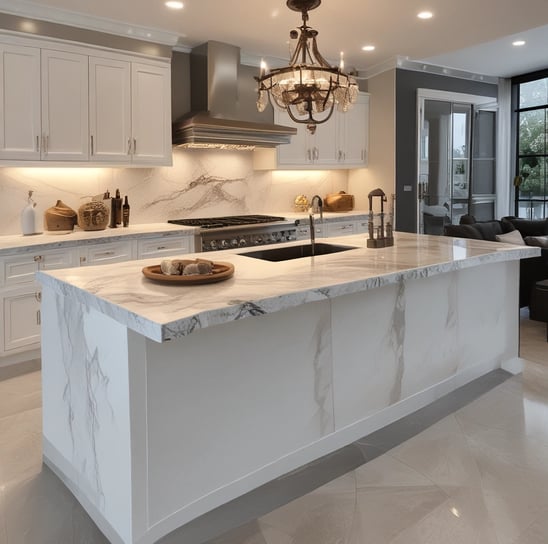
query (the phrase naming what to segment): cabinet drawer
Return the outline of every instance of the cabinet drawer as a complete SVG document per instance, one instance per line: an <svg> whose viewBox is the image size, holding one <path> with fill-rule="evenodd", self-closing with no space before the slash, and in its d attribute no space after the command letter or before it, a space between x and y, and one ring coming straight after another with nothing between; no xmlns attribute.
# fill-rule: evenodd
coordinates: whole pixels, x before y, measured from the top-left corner
<svg viewBox="0 0 548 544"><path fill-rule="evenodd" d="M138 240L137 255L137 259L144 259L148 258L182 254L193 252L192 241L193 241L192 237L185 236L183 237L166 237L159 239Z"/></svg>
<svg viewBox="0 0 548 544"><path fill-rule="evenodd" d="M2 350L3 354L7 354L22 350L26 350L39 347L40 339L40 293L39 289L36 285L34 289L29 289L28 287L5 291L2 296L3 314L3 337Z"/></svg>
<svg viewBox="0 0 548 544"><path fill-rule="evenodd" d="M37 251L37 253L16 255L1 258L3 282L6 285L16 285L34 282L34 275L37 270L49 270L72 267L77 265L74 250L48 250L41 252Z"/></svg>
<svg viewBox="0 0 548 544"><path fill-rule="evenodd" d="M369 221L366 219L361 219L363 220L359 220L355 221L355 229L354 234L364 233L368 232L368 225Z"/></svg>
<svg viewBox="0 0 548 544"><path fill-rule="evenodd" d="M328 232L328 236L338 236L354 234L354 222L338 222L332 223L327 225Z"/></svg>
<svg viewBox="0 0 548 544"><path fill-rule="evenodd" d="M122 242L118 242L92 245L82 249L80 255L80 265L87 266L113 263L131 260L132 256L132 248L131 241L126 241Z"/></svg>

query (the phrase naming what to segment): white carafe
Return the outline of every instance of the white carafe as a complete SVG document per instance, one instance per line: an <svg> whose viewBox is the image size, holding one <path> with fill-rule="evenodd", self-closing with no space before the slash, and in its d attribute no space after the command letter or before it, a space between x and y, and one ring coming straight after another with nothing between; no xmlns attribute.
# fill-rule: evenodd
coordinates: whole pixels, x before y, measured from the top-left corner
<svg viewBox="0 0 548 544"><path fill-rule="evenodd" d="M23 235L31 235L36 233L36 214L35 210L36 204L32 198L33 191L29 189L28 194L28 202L24 209L22 210L21 215L21 229Z"/></svg>

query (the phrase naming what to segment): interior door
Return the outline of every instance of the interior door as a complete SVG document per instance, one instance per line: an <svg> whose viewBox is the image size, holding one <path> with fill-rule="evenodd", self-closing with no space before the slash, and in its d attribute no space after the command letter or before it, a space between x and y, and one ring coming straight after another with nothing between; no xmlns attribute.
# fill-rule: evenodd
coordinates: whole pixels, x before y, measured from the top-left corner
<svg viewBox="0 0 548 544"><path fill-rule="evenodd" d="M459 224L462 216L469 214L479 221L485 221L495 218L496 186L496 103L476 105L472 103L424 98L419 105L419 133L418 184L418 233L443 235L445 223Z"/></svg>

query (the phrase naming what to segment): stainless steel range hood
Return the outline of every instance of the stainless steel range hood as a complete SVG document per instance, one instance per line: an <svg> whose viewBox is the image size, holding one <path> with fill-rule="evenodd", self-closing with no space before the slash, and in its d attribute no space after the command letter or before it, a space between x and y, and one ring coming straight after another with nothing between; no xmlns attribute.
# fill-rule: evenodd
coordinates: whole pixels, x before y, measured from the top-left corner
<svg viewBox="0 0 548 544"><path fill-rule="evenodd" d="M290 143L290 137L297 132L296 128L272 124L250 122L239 119L238 104L238 70L240 62L240 48L231 45L210 41L193 49L190 55L191 97L191 112L173 123L172 141L175 147L202 147L233 148L274 147L280 144Z"/></svg>

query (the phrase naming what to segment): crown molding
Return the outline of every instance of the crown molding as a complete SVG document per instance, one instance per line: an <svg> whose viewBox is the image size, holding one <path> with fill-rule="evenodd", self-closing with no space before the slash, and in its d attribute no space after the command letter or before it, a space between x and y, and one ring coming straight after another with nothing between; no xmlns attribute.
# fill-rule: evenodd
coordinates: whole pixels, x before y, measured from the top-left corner
<svg viewBox="0 0 548 544"><path fill-rule="evenodd" d="M28 0L0 0L0 12L23 17L90 30L166 45L173 47L181 37L180 35L170 32L153 28L130 24L92 15L84 15L71 11L37 4Z"/></svg>
<svg viewBox="0 0 548 544"><path fill-rule="evenodd" d="M367 70L359 72L360 79L368 79L392 69L402 69L421 72L438 75L497 85L499 82L499 78L495 76L490 76L427 63L413 60L408 57L400 56L395 56L382 63L376 65Z"/></svg>

